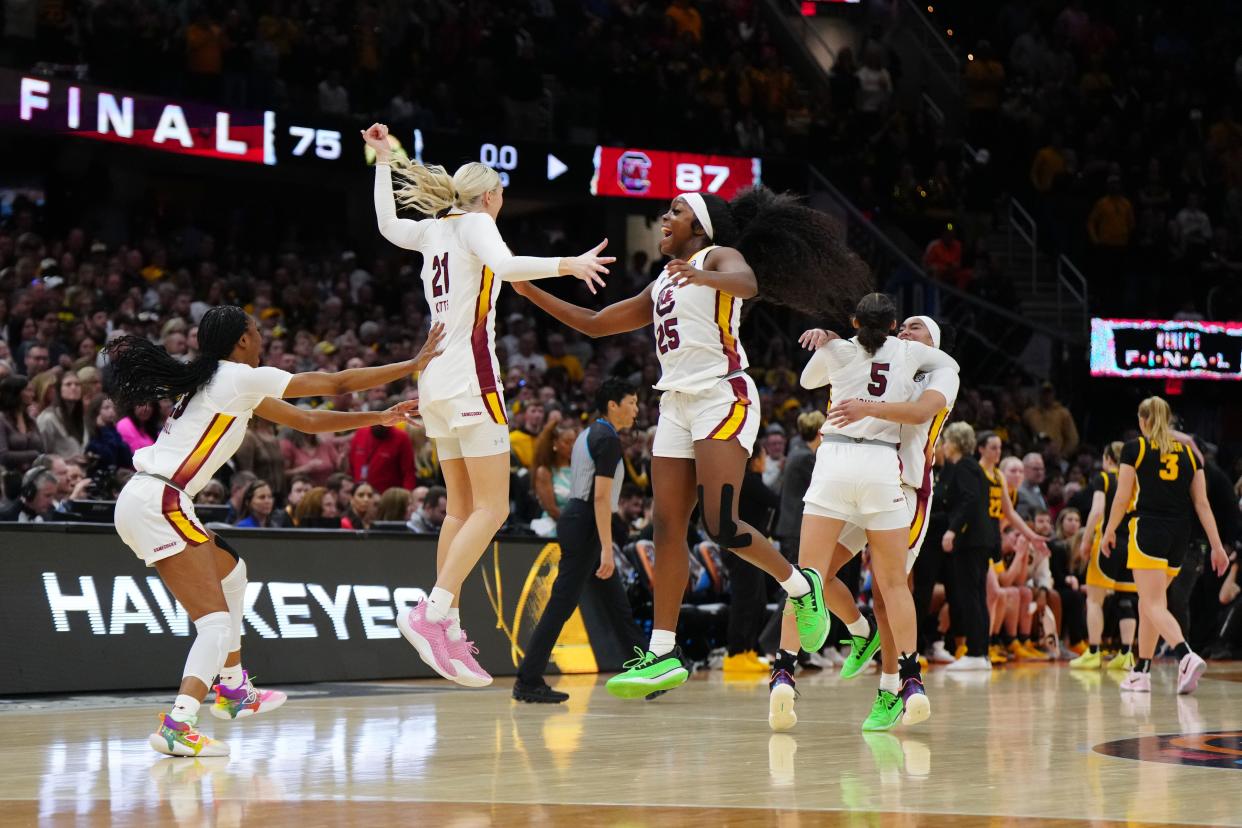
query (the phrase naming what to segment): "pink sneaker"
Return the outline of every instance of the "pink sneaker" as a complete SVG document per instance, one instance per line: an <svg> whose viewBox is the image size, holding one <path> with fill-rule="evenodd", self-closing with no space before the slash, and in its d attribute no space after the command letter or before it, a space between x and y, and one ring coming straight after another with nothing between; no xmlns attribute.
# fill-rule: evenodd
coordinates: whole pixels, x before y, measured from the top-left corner
<svg viewBox="0 0 1242 828"><path fill-rule="evenodd" d="M473 642L468 640L464 630L461 630L459 639L455 641L449 636L448 641L449 655L456 670L456 676L454 680L458 684L469 687L481 687L490 685L493 681L492 676L480 666L475 657L478 651Z"/></svg>
<svg viewBox="0 0 1242 828"><path fill-rule="evenodd" d="M236 688L229 688L221 684L214 685L212 689L216 692L216 699L210 711L214 717L227 720L247 717L262 712L269 712L281 706L287 699L287 694L280 691L255 688L247 671L243 671L243 682Z"/></svg>
<svg viewBox="0 0 1242 828"><path fill-rule="evenodd" d="M1192 694L1196 689L1200 678L1207 669L1206 661L1193 652L1189 652L1181 660L1179 665L1177 693L1181 695Z"/></svg>
<svg viewBox="0 0 1242 828"><path fill-rule="evenodd" d="M1123 681L1120 686L1120 690L1124 692L1151 693L1151 680L1150 673L1134 671L1131 671Z"/></svg>
<svg viewBox="0 0 1242 828"><path fill-rule="evenodd" d="M398 616L397 625L404 638L415 648L423 661L441 676L456 682L456 672L450 656L447 635L449 623L447 618L437 622L429 621L426 617L428 605L425 601L410 609L406 615Z"/></svg>

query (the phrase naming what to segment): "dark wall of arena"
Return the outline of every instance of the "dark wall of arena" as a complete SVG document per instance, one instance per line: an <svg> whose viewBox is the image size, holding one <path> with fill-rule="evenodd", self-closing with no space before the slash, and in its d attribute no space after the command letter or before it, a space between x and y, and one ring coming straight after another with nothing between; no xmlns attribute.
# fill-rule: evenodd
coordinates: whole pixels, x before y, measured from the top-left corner
<svg viewBox="0 0 1242 828"><path fill-rule="evenodd" d="M0 639L0 695L176 687L194 629L183 609L172 600L153 569L145 568L108 526L7 524L0 529L0 624L23 633ZM247 562L249 577L242 644L243 663L268 686L296 682L433 677L395 627L395 614L422 599L435 580L435 538L405 534L269 530L227 532L228 539ZM464 585L461 622L480 649L480 663L496 676L512 675L550 586L560 548L537 539L504 539L494 544ZM621 650L608 631L593 623L599 615L586 606L582 613L591 643L576 648L575 671L587 666L614 667Z"/></svg>

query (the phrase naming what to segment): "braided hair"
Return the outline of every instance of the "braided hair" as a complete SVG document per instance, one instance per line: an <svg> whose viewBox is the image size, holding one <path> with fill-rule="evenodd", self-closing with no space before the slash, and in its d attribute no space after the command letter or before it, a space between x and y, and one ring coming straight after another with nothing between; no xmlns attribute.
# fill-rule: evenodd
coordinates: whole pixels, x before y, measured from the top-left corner
<svg viewBox="0 0 1242 828"><path fill-rule="evenodd" d="M859 342L871 356L883 346L887 338L891 333L896 322L896 306L891 297L883 293L870 293L861 299L854 310L853 317L858 322L857 337Z"/></svg>
<svg viewBox="0 0 1242 828"><path fill-rule="evenodd" d="M229 356L249 325L249 317L242 308L230 304L209 309L200 321L198 336L200 355L191 362L183 363L173 357L162 347L142 337L129 335L118 338L106 347L108 363L104 371L104 388L120 405L125 406L192 395L213 377L221 360Z"/></svg>

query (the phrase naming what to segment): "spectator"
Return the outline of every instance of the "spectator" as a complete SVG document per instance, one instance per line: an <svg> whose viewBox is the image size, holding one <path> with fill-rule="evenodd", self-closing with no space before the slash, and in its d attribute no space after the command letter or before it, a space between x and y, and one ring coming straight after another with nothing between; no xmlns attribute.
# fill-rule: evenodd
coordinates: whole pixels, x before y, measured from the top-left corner
<svg viewBox="0 0 1242 828"><path fill-rule="evenodd" d="M313 486L311 479L305 474L297 473L290 476L288 492L285 499L285 504L283 508L278 510L273 513L271 525L275 527L286 528L296 526L295 514L297 506Z"/></svg>
<svg viewBox="0 0 1242 828"><path fill-rule="evenodd" d="M944 228L940 236L929 243L925 249L923 256L923 263L928 272L933 278L960 288L965 288L965 273L962 267L962 244L957 238L953 224L949 223Z"/></svg>
<svg viewBox="0 0 1242 828"><path fill-rule="evenodd" d="M374 518L378 522L398 522L403 523L408 520L409 510L412 494L410 490L395 485L383 492L378 501Z"/></svg>
<svg viewBox="0 0 1242 828"><path fill-rule="evenodd" d="M797 423L800 440L794 446L786 460L780 495L780 510L775 533L785 557L791 561L797 561L803 509L803 498L810 483L815 461L815 454L822 440L821 429L826 417L820 410L800 414Z"/></svg>
<svg viewBox="0 0 1242 828"><path fill-rule="evenodd" d="M359 481L354 490L341 521L342 528L360 530L369 529L375 514L375 490L372 485L365 481Z"/></svg>
<svg viewBox="0 0 1242 828"><path fill-rule="evenodd" d="M1059 132L1053 132L1051 141L1037 152L1032 162L1030 173L1030 181L1036 192L1045 195L1050 194L1058 177L1066 171L1066 161L1064 153L1063 138Z"/></svg>
<svg viewBox="0 0 1242 828"><path fill-rule="evenodd" d="M117 412L115 404L110 397L96 396L87 408L86 421L88 437L85 453L89 456L95 458L95 462L99 467L117 469L132 468L132 452L116 427Z"/></svg>
<svg viewBox="0 0 1242 828"><path fill-rule="evenodd" d="M212 479L201 489L194 499L195 505L222 505L226 502L228 493L223 483L216 479Z"/></svg>
<svg viewBox="0 0 1242 828"><path fill-rule="evenodd" d="M555 411L545 419L545 409L541 403L533 401L524 406L518 416L519 427L510 431L511 450L522 465L533 472L536 439L545 431L555 427L561 418L560 411Z"/></svg>
<svg viewBox="0 0 1242 828"><path fill-rule="evenodd" d="M690 0L673 0L664 13L673 22L677 36L687 35L696 44L701 41L703 24L702 18L698 10L691 4Z"/></svg>
<svg viewBox="0 0 1242 828"><path fill-rule="evenodd" d="M551 535L570 494L572 480L571 459L580 430L575 421L560 422L555 428L542 432L536 444L535 454L534 489L536 497L543 508L543 518L548 530L546 535Z"/></svg>
<svg viewBox="0 0 1242 828"><path fill-rule="evenodd" d="M991 147L996 137L997 121L1005 79L1005 72L989 41L983 40L977 44L972 60L968 60L964 70L964 93L971 140L978 146Z"/></svg>
<svg viewBox="0 0 1242 828"><path fill-rule="evenodd" d="M27 410L33 400L33 391L24 375L14 375L0 379L0 467L18 473L24 473L44 450L44 444L35 423L27 414Z"/></svg>
<svg viewBox="0 0 1242 828"><path fill-rule="evenodd" d="M186 68L191 84L191 91L199 96L208 97L217 97L220 93L220 83L223 66L223 55L226 42L224 31L217 23L210 18L205 10L200 10L187 28L185 34Z"/></svg>
<svg viewBox="0 0 1242 828"><path fill-rule="evenodd" d="M1136 226L1134 210L1131 201L1123 194L1120 174L1111 174L1107 180L1107 192L1096 201L1087 219L1088 236L1095 252L1095 264L1109 280L1098 285L1097 290L1115 289L1119 278L1128 266L1127 255Z"/></svg>
<svg viewBox="0 0 1242 828"><path fill-rule="evenodd" d="M787 444L784 428L778 423L774 423L767 428L762 443L764 462L760 470L763 482L771 491L779 493L786 460L786 452Z"/></svg>
<svg viewBox="0 0 1242 828"><path fill-rule="evenodd" d="M249 471L242 470L234 472L230 482L229 509L225 521L227 523L234 524L241 519L245 496L249 486L258 479L257 475Z"/></svg>
<svg viewBox="0 0 1242 828"><path fill-rule="evenodd" d="M274 424L258 416L251 416L246 432L234 458L236 468L254 473L259 479L268 481L275 491L284 491L285 487L286 467L282 451L282 447Z"/></svg>
<svg viewBox="0 0 1242 828"><path fill-rule="evenodd" d="M328 490L337 493L337 501L338 511L351 499L355 484L354 480L347 474L338 472L330 475L324 486Z"/></svg>
<svg viewBox="0 0 1242 828"><path fill-rule="evenodd" d="M24 357L24 365L27 377L34 377L49 369L50 365L49 349L43 344L35 343L27 346Z"/></svg>
<svg viewBox="0 0 1242 828"><path fill-rule="evenodd" d="M1030 452L1022 459L1024 479L1017 492L1017 498L1015 507L1024 520L1032 521L1038 513L1046 513L1048 509L1044 495L1040 487L1044 481L1046 473L1044 459L1041 455L1035 452Z"/></svg>
<svg viewBox="0 0 1242 828"><path fill-rule="evenodd" d="M1022 416L1025 424L1035 435L1046 434L1053 450L1058 456L1067 458L1075 455L1079 445L1079 434L1072 415L1066 407L1057 399L1054 386L1049 381L1041 384L1038 404L1028 407Z"/></svg>
<svg viewBox="0 0 1242 828"><path fill-rule="evenodd" d="M443 487L433 486L428 489L421 507L411 518L408 523L408 527L414 532L422 534L438 534L447 514L447 492Z"/></svg>
<svg viewBox="0 0 1242 828"><path fill-rule="evenodd" d="M413 448L406 431L388 426L373 426L368 429L358 429L350 440L349 459L352 476L359 484L369 483L377 494L382 494L390 488L397 486L410 490L416 485L416 479Z"/></svg>
<svg viewBox="0 0 1242 828"><path fill-rule="evenodd" d="M893 84L889 71L884 65L884 51L878 44L871 44L864 54L863 65L856 73L859 84L858 107L860 112L874 120L887 112L893 93Z"/></svg>
<svg viewBox="0 0 1242 828"><path fill-rule="evenodd" d="M0 522L45 522L54 510L55 499L59 484L54 474L46 469L32 469L23 478L21 492L18 498L6 507L0 508Z"/></svg>
<svg viewBox="0 0 1242 828"><path fill-rule="evenodd" d="M283 460L288 473L294 475L304 475L309 478L312 486L323 486L329 477L340 470L341 456L333 435L307 434L292 429L280 441Z"/></svg>
<svg viewBox="0 0 1242 828"><path fill-rule="evenodd" d="M339 512L337 492L323 487L314 487L304 495L294 512L295 525L301 528L341 528L342 523Z"/></svg>
<svg viewBox="0 0 1242 828"><path fill-rule="evenodd" d="M141 449L153 445L161 427L156 406L148 401L127 407L125 416L117 423L117 430L132 453Z"/></svg>
<svg viewBox="0 0 1242 828"><path fill-rule="evenodd" d="M240 518L235 525L239 528L271 528L275 502L271 486L261 479L251 482L244 492L242 499L242 506L240 512Z"/></svg>
<svg viewBox="0 0 1242 828"><path fill-rule="evenodd" d="M520 368L526 377L541 376L547 372L548 364L544 356L537 352L538 339L535 331L527 331L519 337L517 351L510 354L508 368Z"/></svg>
<svg viewBox="0 0 1242 828"><path fill-rule="evenodd" d="M82 454L88 438L85 414L82 401L82 385L76 373L67 371L61 376L54 404L40 413L37 422L46 450L67 457L76 457Z"/></svg>
<svg viewBox="0 0 1242 828"><path fill-rule="evenodd" d="M584 376L583 366L577 357L572 354L566 352L565 337L561 332L548 333L547 340L547 353L544 358L546 364L549 369L559 368L564 370L567 378L572 383L581 383Z"/></svg>
<svg viewBox="0 0 1242 828"><path fill-rule="evenodd" d="M349 94L342 82L340 71L332 70L318 85L318 100L320 113L345 117L351 113Z"/></svg>

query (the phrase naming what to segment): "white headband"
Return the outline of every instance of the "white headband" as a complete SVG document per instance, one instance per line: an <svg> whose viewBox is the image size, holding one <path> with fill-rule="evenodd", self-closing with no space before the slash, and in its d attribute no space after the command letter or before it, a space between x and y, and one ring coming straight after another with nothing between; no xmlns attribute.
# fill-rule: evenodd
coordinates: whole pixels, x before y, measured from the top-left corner
<svg viewBox="0 0 1242 828"><path fill-rule="evenodd" d="M681 193L677 197L683 199L691 209L697 219L704 230L709 240L713 237L714 233L712 224L706 203L700 193Z"/></svg>
<svg viewBox="0 0 1242 828"><path fill-rule="evenodd" d="M941 345L941 330L939 325L929 316L911 316L907 323L912 320L918 320L922 322L928 330L931 336L933 347L939 349Z"/></svg>

